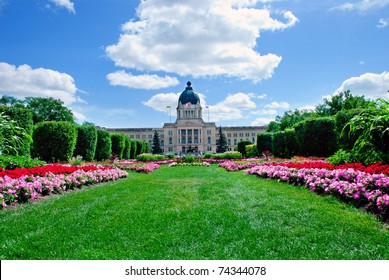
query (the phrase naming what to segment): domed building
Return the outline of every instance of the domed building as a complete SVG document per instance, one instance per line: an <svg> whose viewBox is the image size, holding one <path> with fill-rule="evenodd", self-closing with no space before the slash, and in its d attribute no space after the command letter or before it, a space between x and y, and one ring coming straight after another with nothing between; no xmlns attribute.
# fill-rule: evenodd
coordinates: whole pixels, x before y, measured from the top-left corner
<svg viewBox="0 0 389 280"><path fill-rule="evenodd" d="M157 131L160 137L161 145L165 153L174 153L179 155L187 153L197 153L202 154L206 152L216 152L216 142L219 138L218 129L215 122L204 122L202 115L202 108L199 95L193 90L191 82L188 81L185 90L180 94L176 108L177 114L177 118L175 122L165 123L163 128L136 128L108 129L108 131L120 132L129 135L131 139L143 140L149 142L152 146L154 131ZM226 137L229 150L233 150L235 145L240 141L247 140L255 142L257 134L265 131L266 126L238 126L236 127L222 127L222 130Z"/></svg>

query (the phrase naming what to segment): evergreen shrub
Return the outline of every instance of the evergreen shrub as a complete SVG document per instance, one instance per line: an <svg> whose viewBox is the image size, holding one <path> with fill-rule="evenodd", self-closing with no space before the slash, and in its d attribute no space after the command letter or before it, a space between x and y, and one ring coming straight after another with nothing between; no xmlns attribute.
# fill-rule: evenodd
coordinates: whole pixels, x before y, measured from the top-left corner
<svg viewBox="0 0 389 280"><path fill-rule="evenodd" d="M83 126L78 126L78 134L76 146L74 153L74 156L80 156L86 161L91 161L95 158L95 154L97 145L97 130L94 126L90 125L81 125Z"/></svg>
<svg viewBox="0 0 389 280"><path fill-rule="evenodd" d="M76 124L68 122L62 121L50 121L38 123L35 127L33 134L33 146L32 153L34 157L37 157L45 161L53 163L54 162L67 162L73 155L77 140L77 133L78 133Z"/></svg>
<svg viewBox="0 0 389 280"><path fill-rule="evenodd" d="M123 154L125 147L125 140L126 136L124 134L120 133L113 133L111 134L112 148L112 153L116 155L117 156L119 160L123 159Z"/></svg>
<svg viewBox="0 0 389 280"><path fill-rule="evenodd" d="M268 151L272 153L272 133L262 133L257 135L257 147L259 154L261 154L266 151Z"/></svg>
<svg viewBox="0 0 389 280"><path fill-rule="evenodd" d="M109 159L112 153L112 145L111 138L109 132L108 132L104 130L97 130L97 144L96 148L95 159L98 161L105 161Z"/></svg>

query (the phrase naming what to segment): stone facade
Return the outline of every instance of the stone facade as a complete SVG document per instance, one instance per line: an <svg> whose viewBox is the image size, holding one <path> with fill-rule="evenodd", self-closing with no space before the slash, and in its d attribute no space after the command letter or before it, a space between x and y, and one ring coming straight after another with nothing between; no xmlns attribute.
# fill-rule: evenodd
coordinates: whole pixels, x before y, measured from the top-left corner
<svg viewBox="0 0 389 280"><path fill-rule="evenodd" d="M119 132L128 135L131 139L138 140L143 140L150 143L150 147L153 142L154 131L158 132L164 153L169 153L180 154L189 152L202 154L208 152L216 152L216 142L219 137L219 130L215 122L204 122L202 116L202 108L199 97L193 90L189 81L186 88L180 95L177 107L177 120L173 123L165 123L162 128L136 128L106 129L111 132ZM235 145L242 140L248 140L255 143L257 134L266 130L266 126L238 126L234 127L222 127L222 130L226 137L228 146L228 150L233 150Z"/></svg>

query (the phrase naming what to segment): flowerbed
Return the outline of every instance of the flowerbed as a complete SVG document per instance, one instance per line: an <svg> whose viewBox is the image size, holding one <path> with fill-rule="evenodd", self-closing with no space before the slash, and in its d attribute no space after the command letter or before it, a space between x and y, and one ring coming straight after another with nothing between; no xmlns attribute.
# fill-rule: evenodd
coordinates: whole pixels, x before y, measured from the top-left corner
<svg viewBox="0 0 389 280"><path fill-rule="evenodd" d="M85 186L110 181L128 176L127 172L124 171L117 168L113 168L90 166L86 167L76 168L74 172L69 172L74 169L60 169L59 165L56 174L50 171L51 167L46 170L42 170L36 174L31 174L32 171L25 171L25 174L17 178L11 177L7 175L0 177L0 198L2 207L6 207L13 202L23 203L28 201L30 199L36 199L40 196L45 196L51 194L55 194L62 193L70 189L80 188Z"/></svg>
<svg viewBox="0 0 389 280"><path fill-rule="evenodd" d="M153 172L156 169L160 168L160 164L158 164L154 162L145 163L139 162L132 162L128 163L124 162L121 162L115 165L121 169L137 172L142 173L149 173Z"/></svg>
<svg viewBox="0 0 389 280"><path fill-rule="evenodd" d="M198 166L209 167L210 165L209 163L205 162L193 162L189 163L183 162L179 163L181 162L174 162L170 164L169 163L169 167L173 167L186 166Z"/></svg>
<svg viewBox="0 0 389 280"><path fill-rule="evenodd" d="M284 166L279 164L267 165L262 164L250 168L245 171L245 174L252 174L264 178L269 178L295 185L304 185L312 191L321 194L330 194L340 198L342 200L353 204L358 207L364 207L368 210L376 214L385 221L389 220L389 178L383 174L371 174L350 168L344 169L336 169L330 170L323 168L299 168Z"/></svg>

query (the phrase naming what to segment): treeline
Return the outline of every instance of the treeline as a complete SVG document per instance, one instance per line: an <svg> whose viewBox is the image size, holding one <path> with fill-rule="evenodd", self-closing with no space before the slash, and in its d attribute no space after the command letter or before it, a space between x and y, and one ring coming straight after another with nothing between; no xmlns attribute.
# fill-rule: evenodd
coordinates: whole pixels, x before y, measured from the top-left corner
<svg viewBox="0 0 389 280"><path fill-rule="evenodd" d="M82 125L75 124L73 113L63 105L62 101L51 98L36 98L30 97L22 101L12 97L4 96L0 99L0 138L1 142L0 151L1 158L16 156L27 158L38 158L47 162L67 162L71 157L81 156L84 161L104 161L114 157L120 159L134 159L138 154L149 152L150 148L147 142L139 140L132 140L127 135L120 133L110 133L96 127L91 123L86 122Z"/></svg>
<svg viewBox="0 0 389 280"><path fill-rule="evenodd" d="M389 163L389 102L383 99L369 100L362 96L353 96L348 90L325 100L312 111L304 110L286 111L282 117L278 116L275 121L270 123L266 133L257 135L257 150L261 154L269 150L275 157L289 158L295 155L327 157L330 162L337 164L348 162L361 162L365 164L380 162Z"/></svg>

